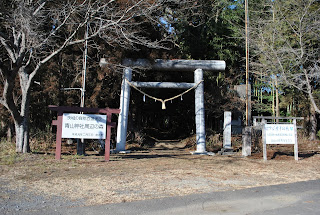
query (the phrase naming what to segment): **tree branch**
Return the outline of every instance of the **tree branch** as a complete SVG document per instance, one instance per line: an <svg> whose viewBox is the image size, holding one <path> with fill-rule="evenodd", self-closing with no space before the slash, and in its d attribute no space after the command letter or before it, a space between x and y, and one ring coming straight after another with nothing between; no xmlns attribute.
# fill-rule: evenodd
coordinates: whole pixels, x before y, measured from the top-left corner
<svg viewBox="0 0 320 215"><path fill-rule="evenodd" d="M15 63L16 61L15 55L13 50L11 48L7 43L6 41L7 41L4 37L3 38L1 34L0 36L0 40L2 45L3 45L7 52L12 62Z"/></svg>
<svg viewBox="0 0 320 215"><path fill-rule="evenodd" d="M45 5L47 1L46 0L42 0L40 4L35 10L32 15L35 16Z"/></svg>

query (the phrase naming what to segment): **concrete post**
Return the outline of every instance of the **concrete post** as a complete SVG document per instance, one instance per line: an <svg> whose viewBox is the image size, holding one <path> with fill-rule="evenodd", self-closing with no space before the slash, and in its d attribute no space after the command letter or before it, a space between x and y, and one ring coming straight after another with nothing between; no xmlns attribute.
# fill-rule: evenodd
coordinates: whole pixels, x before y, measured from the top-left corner
<svg viewBox="0 0 320 215"><path fill-rule="evenodd" d="M118 120L117 135L116 151L125 151L126 139L127 132L128 118L129 109L130 97L130 87L128 83L127 83L125 79L131 81L132 76L132 72L131 68L125 68L123 72L123 77L121 89L120 102L120 112Z"/></svg>
<svg viewBox="0 0 320 215"><path fill-rule="evenodd" d="M204 98L204 84L202 81L195 90L195 108L196 128L196 136L197 148L195 153L206 153L205 132L205 119ZM203 70L201 69L196 69L194 73L194 80L195 84L196 84L203 80Z"/></svg>
<svg viewBox="0 0 320 215"><path fill-rule="evenodd" d="M251 156L251 141L252 143L251 139L252 129L250 126L246 126L243 130L242 139L243 143L242 144L242 156Z"/></svg>
<svg viewBox="0 0 320 215"><path fill-rule="evenodd" d="M224 114L224 119L223 136L223 148L226 149L232 149L231 144L231 112L229 111L225 111Z"/></svg>

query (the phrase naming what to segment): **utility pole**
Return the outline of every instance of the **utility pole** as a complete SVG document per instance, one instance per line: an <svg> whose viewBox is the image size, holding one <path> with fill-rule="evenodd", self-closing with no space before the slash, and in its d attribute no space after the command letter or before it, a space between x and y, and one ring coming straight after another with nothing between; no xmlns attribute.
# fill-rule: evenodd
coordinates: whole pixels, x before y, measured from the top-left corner
<svg viewBox="0 0 320 215"><path fill-rule="evenodd" d="M276 95L275 97L276 101L275 108L276 117L280 117L279 101L279 96L278 85L278 81L277 74L275 74L275 91ZM274 3L272 0L272 9L273 23L275 23L275 12ZM279 119L276 119L277 124L279 121Z"/></svg>
<svg viewBox="0 0 320 215"><path fill-rule="evenodd" d="M245 156L250 156L251 154L251 143L252 145L251 137L252 129L250 126L250 118L251 114L249 114L250 108L249 110L250 105L249 96L249 45L248 36L249 38L248 29L248 24L249 20L248 13L248 0L245 0L245 41L246 61L246 118L245 127L243 131L243 137L242 135L243 140L242 149L242 155ZM250 98L251 96L251 91L250 93Z"/></svg>
<svg viewBox="0 0 320 215"><path fill-rule="evenodd" d="M82 84L81 88L63 88L60 90L80 90L81 94L80 101L80 107L84 107L85 99L85 92L86 78L87 62L88 42L87 37L88 39L88 32L89 24L88 22L85 34L85 42L84 47L83 62L82 75L82 79L81 84Z"/></svg>
<svg viewBox="0 0 320 215"><path fill-rule="evenodd" d="M87 61L88 45L88 41L87 39L88 37L89 23L87 23L85 34L85 40L84 49L83 60L82 79L81 98L80 107L84 107L85 101L85 89L86 79ZM77 154L80 155L84 155L85 153L85 145L83 137L82 139L77 139Z"/></svg>
<svg viewBox="0 0 320 215"><path fill-rule="evenodd" d="M80 90L81 94L80 101L80 107L84 107L85 101L85 89L86 79L87 61L88 45L88 41L87 39L88 37L89 23L87 23L85 34L84 52L83 56L83 60L82 77L82 87L80 88L63 88L60 90ZM77 139L77 154L80 155L84 155L85 153L85 148L84 139Z"/></svg>
<svg viewBox="0 0 320 215"><path fill-rule="evenodd" d="M248 0L245 0L245 42L246 60L246 126L249 126L250 122L249 115L249 78L249 45L248 36L249 38L248 27L249 18L248 13Z"/></svg>
<svg viewBox="0 0 320 215"><path fill-rule="evenodd" d="M88 39L88 33L89 23L87 23L87 25L85 35L85 40L84 49L83 62L82 79L82 83L81 96L81 100L80 107L84 107L85 99L85 92L86 76L87 62L88 42L87 37Z"/></svg>

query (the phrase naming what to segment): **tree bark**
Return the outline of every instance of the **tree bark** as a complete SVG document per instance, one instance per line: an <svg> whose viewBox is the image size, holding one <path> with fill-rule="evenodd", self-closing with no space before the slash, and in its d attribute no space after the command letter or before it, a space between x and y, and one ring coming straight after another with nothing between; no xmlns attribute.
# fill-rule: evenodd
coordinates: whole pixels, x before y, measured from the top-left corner
<svg viewBox="0 0 320 215"><path fill-rule="evenodd" d="M16 152L22 153L26 153L30 152L29 138L29 134L28 130L29 128L28 124L29 124L27 119L28 118L24 117L22 122L15 122L16 144Z"/></svg>
<svg viewBox="0 0 320 215"><path fill-rule="evenodd" d="M310 106L310 116L309 121L310 119L309 123L310 127L309 128L309 140L316 140L317 134L317 123L316 112L313 106L311 104Z"/></svg>
<svg viewBox="0 0 320 215"><path fill-rule="evenodd" d="M275 76L275 89L276 97L275 95L276 101L276 106L275 104L276 110L275 110L276 112L276 117L280 117L280 113L279 100L279 96L278 83L278 79L276 74ZM277 119L276 122L279 123L279 119Z"/></svg>
<svg viewBox="0 0 320 215"><path fill-rule="evenodd" d="M30 152L29 137L29 116L30 94L30 81L33 79L28 74L24 68L22 68L19 72L21 91L21 100L20 117L17 119L14 118L15 127L16 131L16 151L22 153L26 153Z"/></svg>
<svg viewBox="0 0 320 215"><path fill-rule="evenodd" d="M274 118L275 114L275 93L274 84L272 80L272 86L271 84L272 88L271 92L272 96L272 115Z"/></svg>

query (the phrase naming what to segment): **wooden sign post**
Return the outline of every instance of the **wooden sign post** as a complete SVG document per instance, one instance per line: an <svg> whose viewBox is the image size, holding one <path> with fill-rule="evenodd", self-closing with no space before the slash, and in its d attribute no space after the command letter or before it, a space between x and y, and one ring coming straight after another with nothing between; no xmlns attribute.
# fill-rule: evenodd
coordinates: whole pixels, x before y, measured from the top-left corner
<svg viewBox="0 0 320 215"><path fill-rule="evenodd" d="M63 117L64 113L84 113L105 114L106 116L106 124L107 129L105 139L105 161L109 161L110 157L110 147L111 129L112 127L116 127L116 123L111 121L112 114L119 114L121 109L99 108L74 107L58 106L51 105L50 104L49 109L53 111L57 111L57 120L52 120L52 125L56 125L57 127L56 140L56 150L55 159L60 161L61 157L61 142L63 130ZM104 137L103 135L98 137L99 138ZM87 137L90 139L95 139L97 138L93 138ZM81 126L79 126L80 130ZM82 129L86 129L85 127ZM89 136L89 134L86 135ZM99 117L102 118L104 117ZM96 134L99 135L101 134Z"/></svg>

